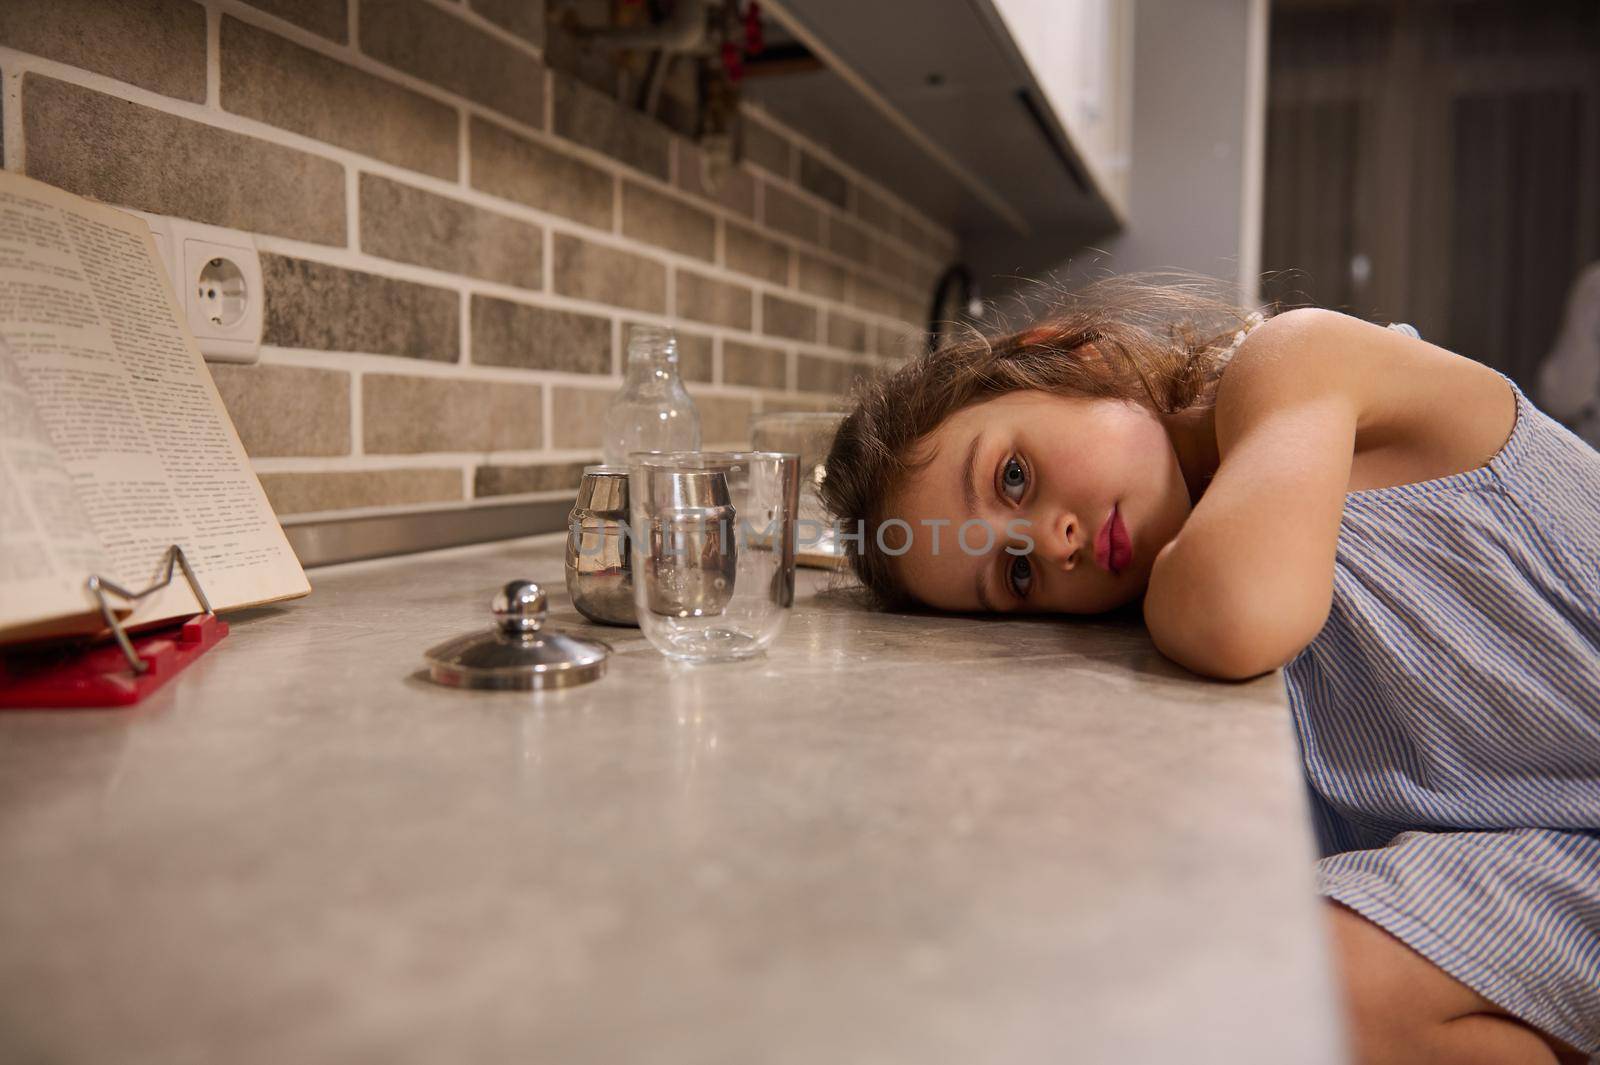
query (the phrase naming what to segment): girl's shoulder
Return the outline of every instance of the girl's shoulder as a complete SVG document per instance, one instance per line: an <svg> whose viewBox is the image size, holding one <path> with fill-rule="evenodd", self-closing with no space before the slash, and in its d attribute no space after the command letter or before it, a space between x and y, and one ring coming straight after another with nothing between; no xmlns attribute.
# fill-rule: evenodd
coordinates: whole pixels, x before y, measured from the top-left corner
<svg viewBox="0 0 1600 1065"><path fill-rule="evenodd" d="M1506 444L1517 422L1516 393L1502 375L1485 365L1420 339L1410 326L1381 327L1334 311L1300 309L1270 318L1243 331L1235 352L1248 350L1253 372L1261 374L1260 363L1271 363L1270 374L1316 381L1319 387L1341 392L1355 409L1356 427L1349 491L1378 489L1429 481L1476 469L1488 463ZM1277 390L1253 389L1260 402L1269 402Z"/></svg>

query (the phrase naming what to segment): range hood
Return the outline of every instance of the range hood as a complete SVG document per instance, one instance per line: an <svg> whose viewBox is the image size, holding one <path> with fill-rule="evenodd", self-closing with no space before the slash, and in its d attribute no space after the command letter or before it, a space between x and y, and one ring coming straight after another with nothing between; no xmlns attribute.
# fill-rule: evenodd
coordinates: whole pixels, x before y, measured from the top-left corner
<svg viewBox="0 0 1600 1065"><path fill-rule="evenodd" d="M1067 132L991 0L763 0L762 9L783 35L821 61L812 68L748 77L743 95L956 231L977 271L1030 269L1119 230L1124 221L1102 181Z"/></svg>

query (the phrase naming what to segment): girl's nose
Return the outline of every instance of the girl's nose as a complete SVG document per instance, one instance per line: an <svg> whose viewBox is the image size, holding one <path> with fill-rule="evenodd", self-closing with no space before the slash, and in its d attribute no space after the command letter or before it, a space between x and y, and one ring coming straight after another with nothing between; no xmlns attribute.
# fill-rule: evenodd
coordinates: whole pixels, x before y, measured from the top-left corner
<svg viewBox="0 0 1600 1065"><path fill-rule="evenodd" d="M1036 552L1044 562L1068 572L1084 561L1081 524L1071 515L1056 514L1042 528L1043 534L1036 543Z"/></svg>

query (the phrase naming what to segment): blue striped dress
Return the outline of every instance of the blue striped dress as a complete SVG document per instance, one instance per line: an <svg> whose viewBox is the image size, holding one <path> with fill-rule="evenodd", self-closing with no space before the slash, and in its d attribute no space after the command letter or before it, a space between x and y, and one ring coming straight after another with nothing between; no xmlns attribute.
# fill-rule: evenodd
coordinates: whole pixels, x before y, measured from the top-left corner
<svg viewBox="0 0 1600 1065"><path fill-rule="evenodd" d="M1331 615L1315 639L1283 669L1319 846L1317 890L1378 924L1452 976L1516 1017L1591 1054L1600 1054L1600 454L1530 402L1507 377L1517 399L1516 426L1502 450L1483 468L1426 482L1347 494L1338 540Z"/></svg>

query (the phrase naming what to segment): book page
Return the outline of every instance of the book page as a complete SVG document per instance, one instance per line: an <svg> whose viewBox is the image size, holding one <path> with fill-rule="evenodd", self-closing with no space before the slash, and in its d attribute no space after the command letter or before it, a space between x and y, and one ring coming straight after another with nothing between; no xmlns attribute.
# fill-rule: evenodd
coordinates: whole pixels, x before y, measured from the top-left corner
<svg viewBox="0 0 1600 1065"><path fill-rule="evenodd" d="M13 362L109 566L104 576L131 591L141 591L160 576L167 546L180 543L213 607L219 610L305 594L310 589L260 486L193 339L188 335L147 226L140 218L86 201L15 173L0 173L0 331L11 348ZM199 605L179 574L171 586L142 603L128 623L136 625L197 612ZM0 585L7 602L13 597L10 585Z"/></svg>
<svg viewBox="0 0 1600 1065"><path fill-rule="evenodd" d="M99 614L86 609L83 574L109 570L110 561L81 506L72 481L53 446L6 342L0 337L0 631L37 620L43 612L68 615L59 627L44 627L39 635L99 626Z"/></svg>

